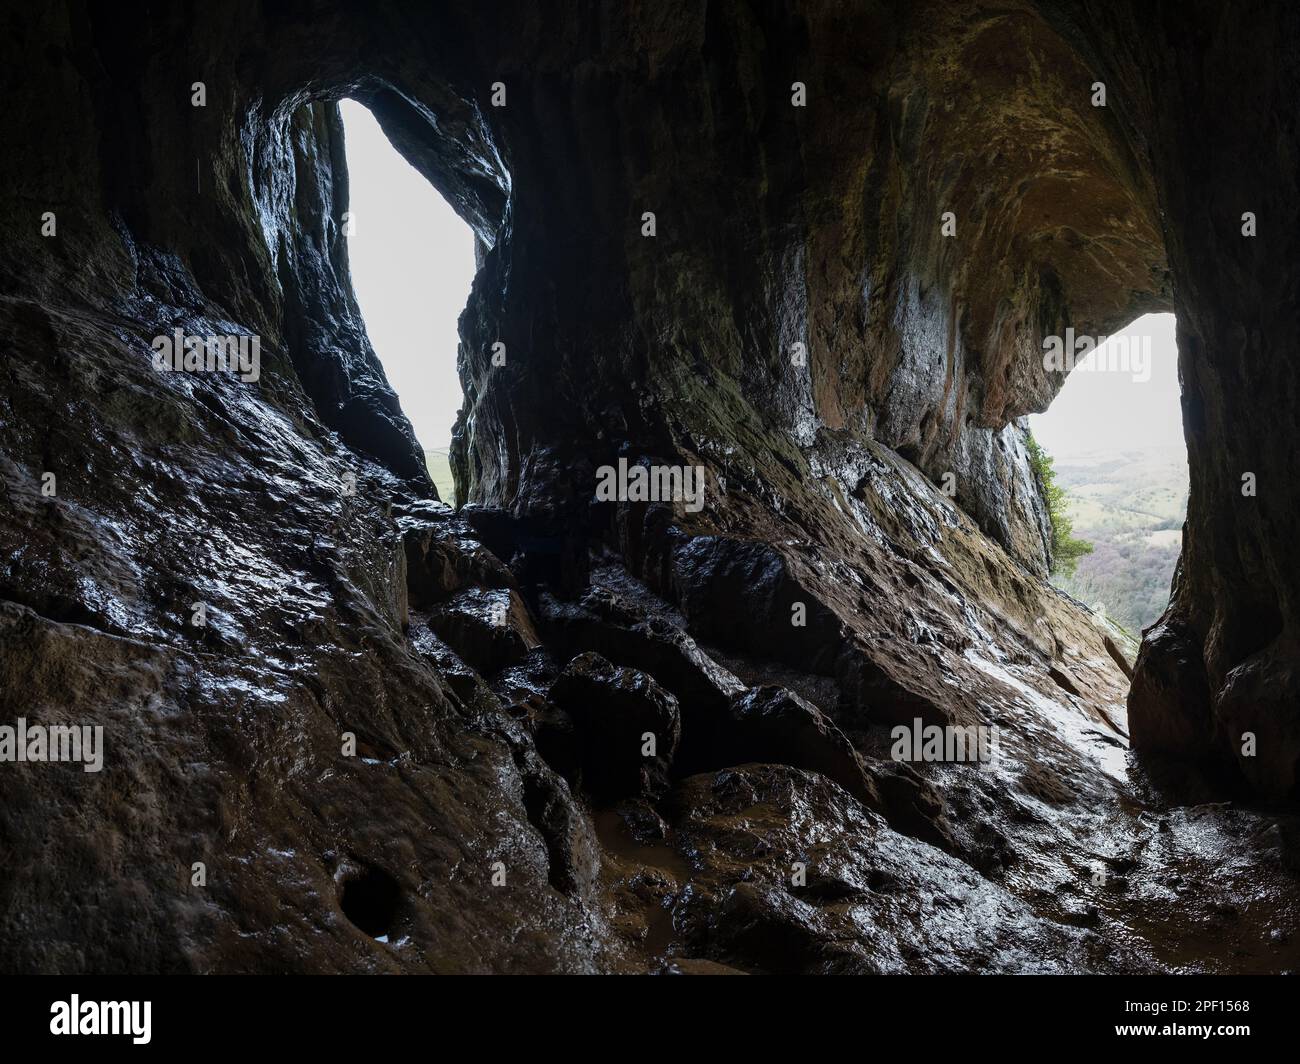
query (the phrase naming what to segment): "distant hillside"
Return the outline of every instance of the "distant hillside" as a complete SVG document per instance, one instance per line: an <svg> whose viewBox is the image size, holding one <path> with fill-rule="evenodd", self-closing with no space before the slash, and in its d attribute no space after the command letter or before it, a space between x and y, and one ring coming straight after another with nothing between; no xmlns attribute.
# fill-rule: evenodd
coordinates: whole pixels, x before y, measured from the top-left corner
<svg viewBox="0 0 1300 1064"><path fill-rule="evenodd" d="M436 487L441 500L450 504L455 505L454 484L447 449L427 449L426 454L426 465L430 475Z"/></svg>
<svg viewBox="0 0 1300 1064"><path fill-rule="evenodd" d="M1055 580L1058 585L1087 604L1104 609L1106 615L1134 636L1157 619L1168 601L1171 581L1181 545L1181 527L1186 513L1188 478L1185 451L1178 446L1130 452L1098 451L1085 454L1054 454L1057 482L1067 490L1075 535L1094 542L1094 552L1081 558L1075 576Z"/></svg>

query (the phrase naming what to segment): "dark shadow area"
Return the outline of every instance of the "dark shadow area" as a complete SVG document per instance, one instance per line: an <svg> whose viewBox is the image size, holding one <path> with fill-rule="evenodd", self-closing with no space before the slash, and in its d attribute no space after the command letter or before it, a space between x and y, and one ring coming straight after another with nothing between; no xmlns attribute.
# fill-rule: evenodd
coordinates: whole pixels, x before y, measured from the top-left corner
<svg viewBox="0 0 1300 1064"><path fill-rule="evenodd" d="M390 933L397 911L401 893L398 883L387 873L373 866L365 866L359 871L348 876L344 881L340 897L340 906L345 916L362 931L374 938L379 938Z"/></svg>

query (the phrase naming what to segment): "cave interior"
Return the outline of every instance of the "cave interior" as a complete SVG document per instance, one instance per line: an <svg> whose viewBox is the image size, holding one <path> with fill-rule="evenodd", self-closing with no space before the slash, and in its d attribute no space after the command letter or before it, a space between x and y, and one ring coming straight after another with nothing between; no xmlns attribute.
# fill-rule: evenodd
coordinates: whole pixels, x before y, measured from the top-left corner
<svg viewBox="0 0 1300 1064"><path fill-rule="evenodd" d="M1300 673L1295 329L1300 8L1264 3L1245 18L1218 4L1068 0L497 5L252 0L171 7L65 2L10 12L1 41L11 150L1 157L4 378L0 396L0 720L104 727L103 772L30 765L0 773L0 956L12 971L636 972L1276 971L1296 967ZM1026 452L1024 417L1048 407L1067 375L1043 366L1045 336L1110 334L1148 311L1175 312L1191 492L1171 601L1130 664L1089 610L1051 587L1048 515ZM337 100L354 98L474 231L477 268L456 355L464 400L451 443L458 507L439 501L415 437L366 334L347 265L348 180ZM258 337L259 375L158 370L156 338ZM996 728L996 757L978 766L891 758L893 728ZM604 468L698 471L704 503L593 494Z"/></svg>

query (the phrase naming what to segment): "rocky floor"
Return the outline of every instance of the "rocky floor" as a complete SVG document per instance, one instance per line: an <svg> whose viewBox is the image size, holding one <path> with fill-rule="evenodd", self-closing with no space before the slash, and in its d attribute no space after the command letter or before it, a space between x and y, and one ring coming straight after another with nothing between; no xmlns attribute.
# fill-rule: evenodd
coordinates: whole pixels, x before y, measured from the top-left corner
<svg viewBox="0 0 1300 1064"><path fill-rule="evenodd" d="M967 655L999 685L997 754L989 765L926 765L898 776L881 728L852 734L869 785L813 770L793 736L774 739L768 760L710 768L616 802L589 805L603 859L601 882L613 903L613 925L646 969L801 972L906 972L927 971L1272 972L1294 968L1297 956L1296 816L1190 798L1188 779L1158 785L1127 749L1122 704L1110 705L1106 721L1094 721L1077 699L1045 697L1019 677L1014 664L984 659L973 649ZM691 645L680 617L613 566L597 572L591 598ZM786 687L808 689L810 701L784 694L793 715L814 719L818 677L786 673ZM546 698L543 685L516 703L516 711L548 735ZM742 691L742 683L695 647L689 655L713 685ZM607 705L623 678L610 675L590 693ZM898 780L905 780L909 815L896 815ZM602 631L589 642L620 657ZM685 682L663 658L657 673ZM835 746L834 724L816 743ZM683 709L684 734L694 725ZM795 883L796 862L806 877Z"/></svg>
<svg viewBox="0 0 1300 1064"><path fill-rule="evenodd" d="M420 500L378 465L349 455L307 415L287 417L255 390L225 381L219 403L170 400L158 390L189 382L157 375L108 319L8 306L6 321L16 351L62 351L57 379L16 357L5 368L8 453L20 455L37 426L63 469L55 496L41 494L38 466L5 459L0 689L5 717L104 724L106 770L93 776L69 766L6 766L0 815L8 873L0 882L0 934L8 969L24 971L1281 971L1297 966L1296 817L1214 801L1192 778L1158 779L1126 749L1123 673L1102 632L1075 604L1017 565L902 460L867 442L832 441L825 475L762 541L726 530L748 495L734 488L704 523L661 506L618 508L574 570L533 527L499 511ZM997 728L988 764L903 764L890 757L891 727L917 719ZM806 625L790 624L792 601L806 605Z"/></svg>

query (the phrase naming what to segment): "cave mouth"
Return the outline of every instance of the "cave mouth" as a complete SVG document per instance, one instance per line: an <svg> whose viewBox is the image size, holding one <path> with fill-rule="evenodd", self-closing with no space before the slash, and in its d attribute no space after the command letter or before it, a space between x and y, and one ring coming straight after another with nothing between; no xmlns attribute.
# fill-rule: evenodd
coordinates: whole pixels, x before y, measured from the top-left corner
<svg viewBox="0 0 1300 1064"><path fill-rule="evenodd" d="M444 502L456 503L449 457L451 433L464 397L457 369L458 319L467 302L475 271L474 233L430 182L401 155L370 110L356 99L339 100L349 182L349 206L345 226L353 290L371 343L423 449L430 476Z"/></svg>
<svg viewBox="0 0 1300 1064"><path fill-rule="evenodd" d="M1169 312L1142 315L1108 338L1067 335L1045 341L1046 353L1057 339L1067 352L1072 346L1079 358L1047 412L1029 417L1031 433L1044 456L1047 477L1061 492L1052 508L1054 558L1052 582L1082 602L1128 638L1130 660L1145 629L1153 625L1168 605L1173 575L1181 549L1189 486L1187 449L1183 429L1175 316Z"/></svg>

